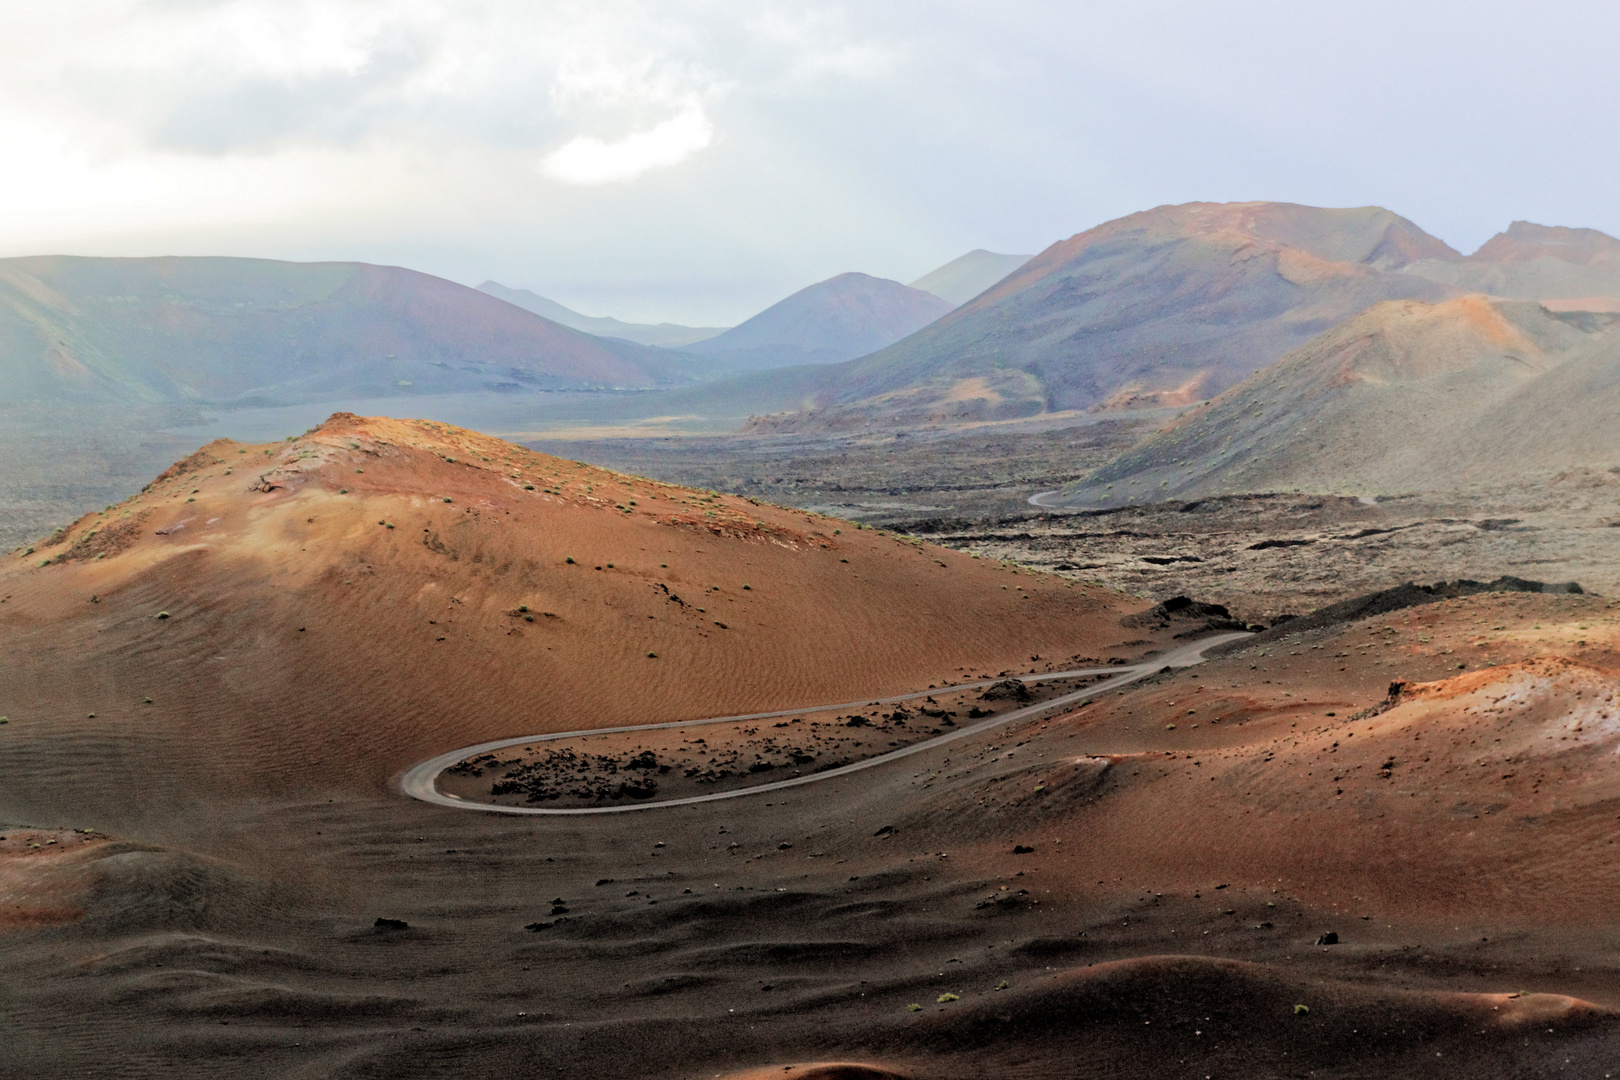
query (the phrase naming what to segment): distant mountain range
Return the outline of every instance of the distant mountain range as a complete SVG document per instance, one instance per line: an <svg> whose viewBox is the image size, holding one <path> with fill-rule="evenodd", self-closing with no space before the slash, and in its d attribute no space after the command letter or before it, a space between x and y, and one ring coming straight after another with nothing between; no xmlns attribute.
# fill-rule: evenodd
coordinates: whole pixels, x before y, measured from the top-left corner
<svg viewBox="0 0 1620 1080"><path fill-rule="evenodd" d="M1101 225L1050 247L969 302L903 340L827 372L805 373L796 390L805 407L756 422L758 430L792 430L1004 419L1062 410L1121 410L1186 406L1209 399L1342 321L1388 299L1440 302L1477 289L1542 301L1560 310L1620 308L1620 243L1592 230L1556 229L1519 223L1466 257L1404 218L1382 208L1324 209L1282 203L1194 204L1153 209Z"/></svg>
<svg viewBox="0 0 1620 1080"><path fill-rule="evenodd" d="M526 289L513 289L491 280L478 285L478 290L568 327L598 336L622 339L643 345L667 348L678 348L711 338L727 329L723 327L693 327L670 323L644 324L624 322L615 318L586 316Z"/></svg>
<svg viewBox="0 0 1620 1080"><path fill-rule="evenodd" d="M977 248L912 282L910 287L933 293L955 306L959 306L978 296L1034 257L1026 254L1000 254Z"/></svg>
<svg viewBox="0 0 1620 1080"><path fill-rule="evenodd" d="M763 369L799 364L829 364L863 356L912 334L952 310L952 304L936 295L894 281L859 273L845 273L800 290L750 319L714 337L684 347L685 352L711 358L735 369Z"/></svg>
<svg viewBox="0 0 1620 1080"><path fill-rule="evenodd" d="M508 288L490 280L479 286L479 290L564 325L593 334L704 356L716 372L756 371L797 365L835 363L861 356L899 340L948 312L955 303L926 290L860 273L845 273L801 289L733 328L691 327L675 324L633 324L610 318L584 316L531 291ZM950 284L986 279L987 267L1021 257L974 252L926 276ZM989 256L990 265L978 258Z"/></svg>
<svg viewBox="0 0 1620 1080"><path fill-rule="evenodd" d="M1071 487L1042 500L1048 505L1097 507L1255 491L1307 491L1371 495L1456 488L1534 473L1582 466L1603 468L1620 462L1620 339L1620 314L1550 311L1538 303L1471 295L1435 304L1407 301L1386 302L1354 317L1200 407L1186 412L1167 428Z"/></svg>
<svg viewBox="0 0 1620 1080"><path fill-rule="evenodd" d="M1030 255L1006 255L977 248L907 285L858 273L844 274L805 288L736 327L697 327L671 323L649 324L629 323L610 317L587 316L529 290L510 288L492 280L479 284L478 290L568 327L598 336L617 338L649 346L690 351L733 361L738 369L750 369L847 360L889 345L988 289L1030 259ZM944 308L912 295L907 289L928 293L947 302ZM716 343L704 348L688 348L710 340Z"/></svg>
<svg viewBox="0 0 1620 1080"><path fill-rule="evenodd" d="M1538 302L1552 313L1620 311L1620 242L1598 231L1516 223L1467 256L1381 207L1325 209L1280 203L1196 204L1162 207L1108 222L1052 246L1032 259L976 250L918 279L918 287L854 272L805 287L732 329L636 324L581 315L533 293L486 282L479 290L397 267L224 258L97 259L59 256L0 260L0 405L73 402L267 405L426 394L605 389L666 391L624 406L720 417L755 414L755 431L817 430L1003 420L1062 411L1182 409L1210 400L1365 311L1425 310L1474 293ZM1154 488L1192 491L1192 480L1154 473ZM1527 318L1502 307L1502 318L1529 335ZM1125 472L1110 474L1115 499Z"/></svg>
<svg viewBox="0 0 1620 1080"><path fill-rule="evenodd" d="M705 373L707 365L693 357L581 333L464 286L406 269L357 263L296 263L234 258L109 259L56 256L0 260L0 404L65 401L275 404L340 397L536 389L644 388L685 383Z"/></svg>
<svg viewBox="0 0 1620 1080"><path fill-rule="evenodd" d="M332 399L531 390L649 389L695 384L721 375L784 365L843 361L894 342L950 310L950 303L924 291L862 274L848 274L805 288L734 329L635 324L581 315L535 294L487 282L477 290L404 268L355 263L300 263L224 257L102 258L47 256L0 260L0 405L36 402L191 403L226 406L279 405Z"/></svg>

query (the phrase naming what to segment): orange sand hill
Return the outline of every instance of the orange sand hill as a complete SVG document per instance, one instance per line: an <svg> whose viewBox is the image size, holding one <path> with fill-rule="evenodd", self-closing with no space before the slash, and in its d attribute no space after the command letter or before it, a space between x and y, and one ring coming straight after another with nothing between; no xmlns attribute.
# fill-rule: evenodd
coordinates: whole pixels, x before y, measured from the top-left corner
<svg viewBox="0 0 1620 1080"><path fill-rule="evenodd" d="M606 472L440 424L338 415L300 438L264 447L217 441L177 464L140 494L0 563L0 623L11 649L38 662L0 672L0 703L11 747L79 732L87 754L114 770L141 770L152 755L190 747L183 760L139 781L156 804L197 784L270 792L311 785L376 785L430 753L501 736L780 708L941 684L963 673L1027 666L1032 657L1100 656L1126 636L1117 620L1139 603L1059 578L1022 573L829 518ZM81 797L65 779L62 796Z"/></svg>

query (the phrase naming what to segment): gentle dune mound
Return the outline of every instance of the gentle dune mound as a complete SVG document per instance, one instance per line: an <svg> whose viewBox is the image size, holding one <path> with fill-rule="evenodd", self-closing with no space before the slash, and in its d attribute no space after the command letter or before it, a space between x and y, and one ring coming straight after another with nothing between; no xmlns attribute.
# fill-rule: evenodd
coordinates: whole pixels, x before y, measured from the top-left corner
<svg viewBox="0 0 1620 1080"><path fill-rule="evenodd" d="M22 809L92 806L136 785L148 810L194 800L199 786L220 795L380 784L432 753L501 737L798 707L926 688L1047 658L1105 655L1122 637L1117 621L1141 603L1060 578L1030 574L818 515L612 473L441 424L337 415L302 437L263 447L216 441L170 469L139 494L0 562L0 622L19 661L0 671L0 738L35 755L26 777L5 786Z"/></svg>
<svg viewBox="0 0 1620 1080"><path fill-rule="evenodd" d="M82 920L93 879L91 870L105 839L75 830L30 828L9 826L0 828L0 935L16 929L58 925Z"/></svg>
<svg viewBox="0 0 1620 1080"><path fill-rule="evenodd" d="M849 1062L814 1062L779 1066L773 1065L725 1075L721 1080L907 1080L912 1073L879 1065Z"/></svg>
<svg viewBox="0 0 1620 1080"><path fill-rule="evenodd" d="M1442 999L1475 1012L1488 1008L1491 1014L1487 1020L1492 1027L1511 1030L1524 1029L1536 1025L1589 1021L1614 1015L1612 1011L1582 999L1559 994L1512 992L1514 993L1445 995Z"/></svg>
<svg viewBox="0 0 1620 1080"><path fill-rule="evenodd" d="M93 933L174 931L261 924L272 892L262 883L251 881L223 863L138 842L112 838L94 830L0 827L0 933L83 922Z"/></svg>
<svg viewBox="0 0 1620 1080"><path fill-rule="evenodd" d="M892 1026L882 1044L890 1051L936 1058L938 1067L918 1065L919 1075L965 1076L968 1063L1001 1061L1016 1053L1047 1057L1072 1053L1076 1076L1132 1076L1152 1074L1146 1063L1172 1056L1182 1060L1188 1075L1302 1075L1356 1060L1364 1069L1376 1063L1397 1075L1440 1054L1453 1070L1461 1063L1503 1063L1522 1049L1522 1032L1530 1018L1562 1030L1613 1031L1620 1016L1586 1001L1555 995L1475 994L1393 989L1242 961L1194 956L1149 956L1072 969L986 997L965 1008L953 1003L927 1009L913 1021Z"/></svg>
<svg viewBox="0 0 1620 1080"><path fill-rule="evenodd" d="M1392 696L1394 705L1374 722L1371 733L1389 740L1413 732L1444 748L1446 755L1501 790L1537 793L1545 786L1564 809L1620 798L1620 703L1615 702L1620 671L1555 655L1469 673L1441 681L1399 687Z"/></svg>

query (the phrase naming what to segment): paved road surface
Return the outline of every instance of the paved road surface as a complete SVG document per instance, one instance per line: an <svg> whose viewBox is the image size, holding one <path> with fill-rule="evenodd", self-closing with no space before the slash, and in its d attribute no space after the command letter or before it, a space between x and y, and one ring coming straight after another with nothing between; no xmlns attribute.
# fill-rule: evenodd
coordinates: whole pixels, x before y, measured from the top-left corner
<svg viewBox="0 0 1620 1080"><path fill-rule="evenodd" d="M645 811L756 795L814 783L886 764L987 730L1103 694L1168 668L1188 667L1201 663L1205 649L1250 635L1232 631L1199 640L1137 665L1068 671L1016 677L1030 683L1090 675L1113 674L1114 678L1053 699L1018 709L897 750L821 772L753 786L685 798L598 807L561 808L506 806L464 800L438 791L435 780L444 769L470 757L514 746L603 734L644 731L773 718L795 714L903 702L934 693L984 687L1000 680L988 680L891 697L751 714L609 728L581 730L497 740L455 750L419 763L405 773L400 784L405 794L426 802L465 810L524 815L568 816Z"/></svg>

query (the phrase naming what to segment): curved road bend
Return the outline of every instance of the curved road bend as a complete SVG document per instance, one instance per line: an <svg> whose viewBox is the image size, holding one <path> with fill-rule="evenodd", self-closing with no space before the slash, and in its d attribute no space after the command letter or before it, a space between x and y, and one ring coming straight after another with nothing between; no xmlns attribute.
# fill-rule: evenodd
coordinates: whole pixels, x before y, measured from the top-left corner
<svg viewBox="0 0 1620 1080"><path fill-rule="evenodd" d="M691 797L611 806L564 808L506 806L468 801L438 791L435 780L443 770L467 758L517 745L597 735L676 728L773 718L795 714L902 702L945 691L957 691L989 686L998 680L987 680L891 697L768 712L692 720L573 731L496 740L451 751L415 765L403 775L400 786L406 795L428 803L468 810L521 815L569 816L633 812L738 798L810 784L868 769L1122 687L1168 667L1181 668L1201 664L1204 651L1216 645L1251 635L1241 632L1230 632L1199 640L1137 665L1050 673L1015 677L1027 683L1098 674L1113 674L1117 676L1083 689L972 724L922 742L822 772L742 788Z"/></svg>

